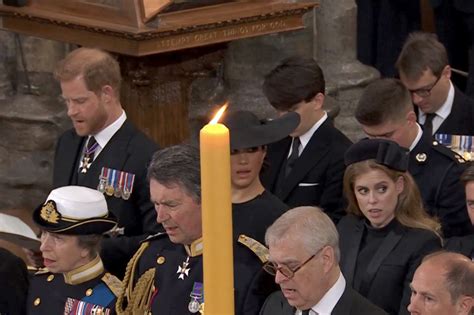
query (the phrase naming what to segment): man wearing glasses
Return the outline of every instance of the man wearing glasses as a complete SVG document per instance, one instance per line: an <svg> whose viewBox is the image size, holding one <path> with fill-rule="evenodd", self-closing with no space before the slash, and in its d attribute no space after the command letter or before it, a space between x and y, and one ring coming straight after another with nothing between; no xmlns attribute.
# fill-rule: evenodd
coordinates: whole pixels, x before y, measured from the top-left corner
<svg viewBox="0 0 474 315"><path fill-rule="evenodd" d="M426 208L429 214L439 218L442 225L444 237L460 236L470 234L472 227L466 210L464 189L460 177L466 166L463 158L447 148L433 140L430 133L422 130L416 120L416 115L413 109L409 92L399 79L380 79L369 84L364 91L356 107L355 117L368 137L388 139L398 143L402 147L409 149L410 153L408 170L417 184Z"/></svg>
<svg viewBox="0 0 474 315"><path fill-rule="evenodd" d="M424 129L432 134L474 135L474 100L469 98L453 85L450 79L452 72L445 47L438 41L436 35L427 33L416 32L409 35L396 62L396 66L399 72L401 80L411 94L412 101L418 109L418 122L424 125Z"/></svg>
<svg viewBox="0 0 474 315"><path fill-rule="evenodd" d="M265 236L266 242L269 247L269 262L264 266L264 270L275 276L275 282L280 285L281 291L276 292L269 296L261 310L260 315L349 315L368 314L377 315L386 313L374 305L351 288L347 286L339 267L339 237L335 226L329 217L318 208L312 207L299 207L288 211L279 218L268 229Z"/></svg>

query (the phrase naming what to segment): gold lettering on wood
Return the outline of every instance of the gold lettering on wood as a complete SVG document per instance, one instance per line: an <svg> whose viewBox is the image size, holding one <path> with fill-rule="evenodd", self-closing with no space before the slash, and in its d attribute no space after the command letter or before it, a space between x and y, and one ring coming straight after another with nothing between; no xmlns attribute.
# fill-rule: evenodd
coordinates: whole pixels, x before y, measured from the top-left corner
<svg viewBox="0 0 474 315"><path fill-rule="evenodd" d="M160 50L176 49L182 47L196 46L197 44L202 45L216 42L225 41L268 33L284 30L287 28L287 23L283 20L273 20L244 25L234 25L222 29L202 31L198 33L178 35L172 38L160 39L155 42L155 47Z"/></svg>

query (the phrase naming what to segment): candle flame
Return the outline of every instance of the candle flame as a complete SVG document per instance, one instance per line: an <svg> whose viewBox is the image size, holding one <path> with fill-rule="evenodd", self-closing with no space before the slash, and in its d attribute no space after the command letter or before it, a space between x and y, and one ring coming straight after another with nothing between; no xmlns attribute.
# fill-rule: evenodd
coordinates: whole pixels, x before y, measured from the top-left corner
<svg viewBox="0 0 474 315"><path fill-rule="evenodd" d="M211 120L209 124L213 125L218 123L219 120L228 106L228 102L226 102L218 111L212 120Z"/></svg>

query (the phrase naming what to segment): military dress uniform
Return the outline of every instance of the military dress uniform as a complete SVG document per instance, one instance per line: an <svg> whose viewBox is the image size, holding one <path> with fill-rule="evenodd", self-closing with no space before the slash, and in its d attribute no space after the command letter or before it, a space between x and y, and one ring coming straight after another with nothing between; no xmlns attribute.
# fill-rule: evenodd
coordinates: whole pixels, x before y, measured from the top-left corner
<svg viewBox="0 0 474 315"><path fill-rule="evenodd" d="M419 188L423 200L430 215L438 217L441 223L444 237L460 236L469 234L472 228L466 209L464 187L460 180L460 176L466 167L464 159L460 156L431 138L427 135L423 134L419 141L410 153L410 157L408 171L413 177Z"/></svg>
<svg viewBox="0 0 474 315"><path fill-rule="evenodd" d="M114 309L116 298L119 294L122 284L119 279L105 271L103 263L98 253L87 262L83 263L84 256L72 252L76 250L81 251L88 250L88 255L94 255L94 250L81 244L79 237L94 236L99 236L115 227L117 222L113 215L109 212L105 198L99 191L81 186L65 186L51 191L45 202L33 211L33 221L42 230L41 249L44 258L52 261L51 270L55 264L62 273L54 273L45 268L31 277L27 301L27 314L63 315L92 315L115 314ZM56 239L61 236L76 237L75 243L70 242L65 245L57 246L55 241L51 242L50 238ZM71 261L64 260L65 255L69 255Z"/></svg>
<svg viewBox="0 0 474 315"><path fill-rule="evenodd" d="M173 244L165 233L160 233L145 240L128 265L125 277L123 281L124 289L123 296L118 298L117 307L117 313L130 315L135 314L174 315L190 315L202 313L205 306L205 298L203 294L203 282L202 237L189 245ZM255 304L252 300L255 294L261 286L258 273L251 284L235 281L235 305L242 305L246 303ZM238 243L247 247L249 252L252 252L263 261L267 259L268 253L267 248L249 237L242 236ZM234 263L239 265L238 271L242 273L253 272L236 258L234 258ZM254 298L260 299L260 295Z"/></svg>
<svg viewBox="0 0 474 315"><path fill-rule="evenodd" d="M101 259L98 257L86 265L67 273L61 274L54 274L45 269L38 272L32 277L27 302L27 314L42 314L46 315L59 314L92 314L96 315L115 314L115 307L116 298L119 294L121 287L121 281L113 275L105 272Z"/></svg>

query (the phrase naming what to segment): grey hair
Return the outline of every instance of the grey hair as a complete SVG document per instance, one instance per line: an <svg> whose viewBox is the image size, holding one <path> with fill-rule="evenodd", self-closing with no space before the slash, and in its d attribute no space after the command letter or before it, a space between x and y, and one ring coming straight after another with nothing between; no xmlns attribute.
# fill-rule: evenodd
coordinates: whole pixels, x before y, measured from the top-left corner
<svg viewBox="0 0 474 315"><path fill-rule="evenodd" d="M320 208L314 207L297 207L286 212L271 225L267 230L265 236L265 241L268 247L277 243L282 239L289 239L300 242L307 252L311 254L315 253L324 246L329 246L333 248L335 255L336 262L339 263L340 258L339 237L336 227L332 221ZM295 244L297 247L299 244Z"/></svg>
<svg viewBox="0 0 474 315"><path fill-rule="evenodd" d="M192 197L194 201L200 204L201 202L200 164L200 158L199 151L197 148L190 145L177 145L165 148L156 152L153 156L149 166L147 176L148 180L154 179L161 184L167 186L174 185L178 185L185 189L188 195Z"/></svg>
<svg viewBox="0 0 474 315"><path fill-rule="evenodd" d="M96 257L99 253L101 248L100 244L102 239L102 235L92 234L88 235L75 235L77 238L77 243L79 247L89 250L90 254L89 255L91 258Z"/></svg>

